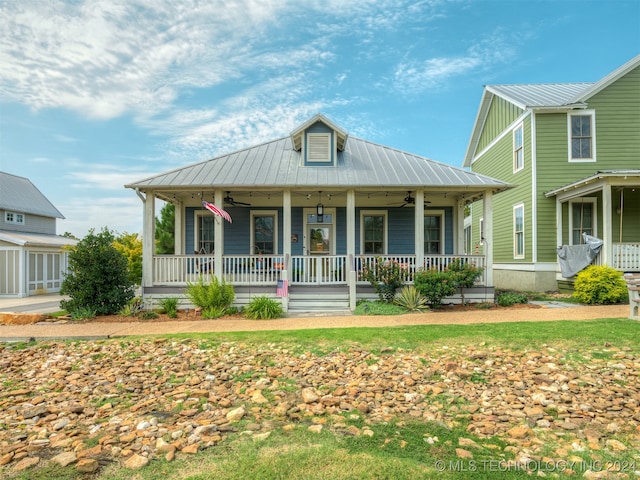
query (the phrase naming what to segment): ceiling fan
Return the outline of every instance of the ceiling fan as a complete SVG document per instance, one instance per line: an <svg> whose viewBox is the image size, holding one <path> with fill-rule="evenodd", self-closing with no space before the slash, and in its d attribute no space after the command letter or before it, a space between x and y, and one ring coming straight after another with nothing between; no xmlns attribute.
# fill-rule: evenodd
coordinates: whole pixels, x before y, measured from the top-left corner
<svg viewBox="0 0 640 480"><path fill-rule="evenodd" d="M250 206L251 204L243 202L235 201L231 195L231 192L227 191L226 194L224 198L224 202L232 206Z"/></svg>
<svg viewBox="0 0 640 480"><path fill-rule="evenodd" d="M415 204L415 199L416 198L411 195L411 191L407 191L407 195L403 200L403 202L398 202L401 203L400 207L404 207L408 205L414 206ZM430 203L432 202L424 200L425 205Z"/></svg>

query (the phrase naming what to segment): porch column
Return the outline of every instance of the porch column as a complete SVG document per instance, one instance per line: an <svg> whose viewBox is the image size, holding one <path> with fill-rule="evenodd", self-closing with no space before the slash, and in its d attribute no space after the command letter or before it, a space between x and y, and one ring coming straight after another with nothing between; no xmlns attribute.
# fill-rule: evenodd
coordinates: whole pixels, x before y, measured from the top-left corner
<svg viewBox="0 0 640 480"><path fill-rule="evenodd" d="M601 253L602 265L614 266L613 259L612 215L612 189L610 183L604 183L602 192L603 231L602 235L603 243Z"/></svg>
<svg viewBox="0 0 640 480"><path fill-rule="evenodd" d="M143 197L141 193L139 198L143 199L144 204L143 223L143 268L142 285L144 294L144 287L151 287L153 284L153 259L155 243L155 196L149 192Z"/></svg>
<svg viewBox="0 0 640 480"><path fill-rule="evenodd" d="M563 245L563 228L562 203L556 195L556 246L559 247Z"/></svg>
<svg viewBox="0 0 640 480"><path fill-rule="evenodd" d="M416 260L416 269L424 267L424 194L424 190L417 189L415 199L414 224L415 222L414 235L414 240L415 244L414 248Z"/></svg>
<svg viewBox="0 0 640 480"><path fill-rule="evenodd" d="M346 215L346 251L348 260L354 260L356 249L355 246L356 210L355 205L355 190L350 188L347 192ZM347 279L349 290L349 300L350 310L355 310L357 297L356 296L356 287L357 277L355 269L355 262L349 262L348 275Z"/></svg>
<svg viewBox="0 0 640 480"><path fill-rule="evenodd" d="M486 275L486 286L493 286L493 218L492 214L493 192L491 191L485 191L484 195L483 208L484 230L484 239L480 239L484 242L485 267Z"/></svg>
<svg viewBox="0 0 640 480"><path fill-rule="evenodd" d="M223 264L224 242L224 221L221 217L217 217L217 224L214 229L214 272L218 280L222 282L223 276ZM214 193L214 205L222 207L224 204L223 195L223 191L217 188Z"/></svg>
<svg viewBox="0 0 640 480"><path fill-rule="evenodd" d="M458 255L462 255L465 254L464 222L465 219L464 214L465 205L463 200L458 200L456 204L457 207L454 219L456 228L455 229L456 233L455 238L455 244L454 248Z"/></svg>
<svg viewBox="0 0 640 480"><path fill-rule="evenodd" d="M281 279L287 281L288 281L288 273L290 265L291 251L291 234L292 230L291 211L291 189L284 189L283 194L283 252L285 261L284 268L281 272ZM289 297L287 296L281 298L282 307L284 312L288 312Z"/></svg>
<svg viewBox="0 0 640 480"><path fill-rule="evenodd" d="M183 214L183 206L182 202L177 201L174 204L174 247L174 255L181 255L186 253L184 249Z"/></svg>

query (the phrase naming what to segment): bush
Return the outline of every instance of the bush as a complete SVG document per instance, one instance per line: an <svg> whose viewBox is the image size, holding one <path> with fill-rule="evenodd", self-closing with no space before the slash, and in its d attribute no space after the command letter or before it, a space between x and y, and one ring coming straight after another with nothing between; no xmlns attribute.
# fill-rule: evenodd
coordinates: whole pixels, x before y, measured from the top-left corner
<svg viewBox="0 0 640 480"><path fill-rule="evenodd" d="M455 294L457 287L454 274L450 270L441 271L434 269L416 271L414 281L414 285L418 292L426 298L428 303L435 307L441 306L442 299Z"/></svg>
<svg viewBox="0 0 640 480"><path fill-rule="evenodd" d="M211 278L211 282L205 285L202 275L196 283L188 283L186 291L187 295L194 305L200 307L203 311L213 309L224 309L230 306L235 298L235 294L233 286L224 282L220 282L215 276Z"/></svg>
<svg viewBox="0 0 640 480"><path fill-rule="evenodd" d="M460 289L461 299L462 304L465 305L464 293L464 289L473 287L477 279L483 274L483 267L478 267L473 264L456 259L448 265L448 271L452 274L457 287Z"/></svg>
<svg viewBox="0 0 640 480"><path fill-rule="evenodd" d="M524 304L528 303L528 299L527 295L523 293L513 292L504 292L497 295L496 303L500 306L504 307L511 306L515 304Z"/></svg>
<svg viewBox="0 0 640 480"><path fill-rule="evenodd" d="M405 286L394 299L395 304L404 308L410 312L423 312L429 310L426 298L413 286Z"/></svg>
<svg viewBox="0 0 640 480"><path fill-rule="evenodd" d="M166 297L161 300L160 303L163 313L167 314L168 318L177 318L177 314L178 298L172 297Z"/></svg>
<svg viewBox="0 0 640 480"><path fill-rule="evenodd" d="M89 307L79 307L71 311L70 310L70 315L73 320L81 320L94 318L96 315L95 310Z"/></svg>
<svg viewBox="0 0 640 480"><path fill-rule="evenodd" d="M372 264L365 263L360 276L362 280L368 281L373 286L381 301L389 303L393 302L396 290L404 285L404 279L407 273L406 269L400 266L397 261L388 260L384 260L380 257L377 257Z"/></svg>
<svg viewBox="0 0 640 480"><path fill-rule="evenodd" d="M594 266L592 265L578 273L575 280L573 297L582 303L589 304L610 304L623 303L628 301L628 295L626 283L621 272L613 268L606 266Z"/></svg>
<svg viewBox="0 0 640 480"><path fill-rule="evenodd" d="M68 272L62 283L60 295L68 295L70 299L61 301L61 308L71 312L84 308L91 309L97 315L108 315L117 313L134 297L133 285L129 278L128 263L124 255L113 246L114 239L113 234L104 228L98 235L92 230L75 246L70 248Z"/></svg>
<svg viewBox="0 0 640 480"><path fill-rule="evenodd" d="M283 313L281 303L266 296L257 296L252 298L248 305L244 308L243 313L247 318L256 320L260 319L264 320L279 318Z"/></svg>

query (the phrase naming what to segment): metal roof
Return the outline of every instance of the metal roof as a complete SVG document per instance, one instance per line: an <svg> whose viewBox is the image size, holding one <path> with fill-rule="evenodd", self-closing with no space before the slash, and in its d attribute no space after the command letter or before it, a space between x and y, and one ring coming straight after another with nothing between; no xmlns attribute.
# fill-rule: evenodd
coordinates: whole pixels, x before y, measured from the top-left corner
<svg viewBox="0 0 640 480"><path fill-rule="evenodd" d="M626 179L630 177L640 180L640 169L620 169L616 170L601 170L592 175L580 179L564 185L544 193L546 197L551 197L568 190L572 190L583 185L589 184L589 183L606 178L610 178L614 177Z"/></svg>
<svg viewBox="0 0 640 480"><path fill-rule="evenodd" d="M64 219L64 217L61 213L33 184L29 179L2 172L0 172L0 209L49 217Z"/></svg>
<svg viewBox="0 0 640 480"><path fill-rule="evenodd" d="M526 84L504 85L490 85L485 88L489 91L501 97L523 109L539 107L558 107L572 104L575 98L594 85L593 83L554 83L550 84Z"/></svg>
<svg viewBox="0 0 640 480"><path fill-rule="evenodd" d="M76 245L78 241L70 238L57 235L40 234L16 232L0 231L0 241L4 241L15 245L24 246L57 247L62 247L72 245Z"/></svg>
<svg viewBox="0 0 640 480"><path fill-rule="evenodd" d="M211 187L225 188L240 187L279 187L364 187L448 187L459 188L471 186L499 190L507 189L511 186L505 182L415 155L350 136L343 151L338 152L337 166L303 166L301 153L293 149L290 136L171 171L126 185L127 188L137 188L144 190Z"/></svg>

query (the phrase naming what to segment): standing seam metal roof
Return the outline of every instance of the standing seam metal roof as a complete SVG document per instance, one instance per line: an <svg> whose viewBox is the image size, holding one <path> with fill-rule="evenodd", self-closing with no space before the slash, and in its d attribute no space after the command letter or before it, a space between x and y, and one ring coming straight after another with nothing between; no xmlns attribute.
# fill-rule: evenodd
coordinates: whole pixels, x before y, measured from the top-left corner
<svg viewBox="0 0 640 480"><path fill-rule="evenodd" d="M54 218L65 219L61 213L39 190L28 178L17 176L0 171L0 209Z"/></svg>

